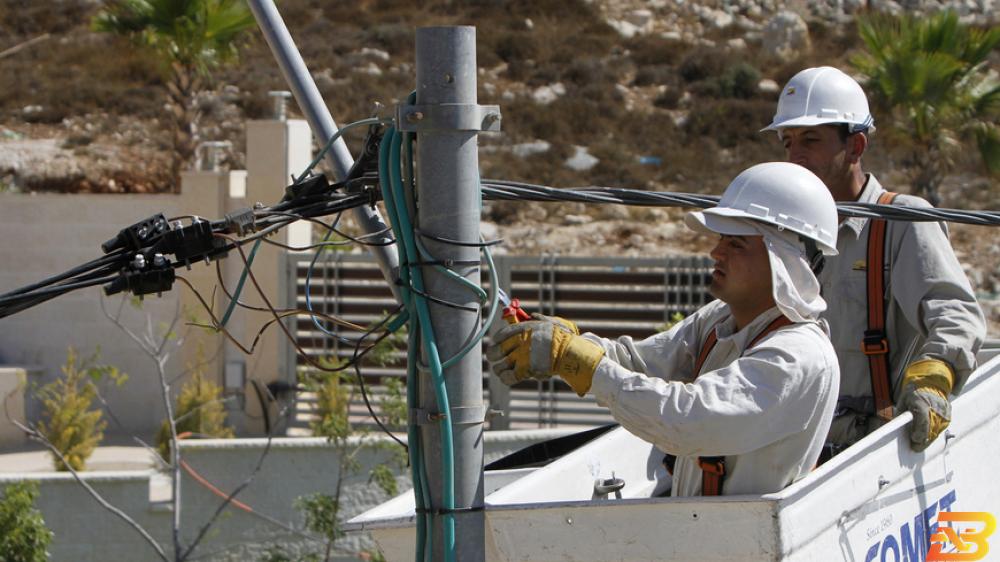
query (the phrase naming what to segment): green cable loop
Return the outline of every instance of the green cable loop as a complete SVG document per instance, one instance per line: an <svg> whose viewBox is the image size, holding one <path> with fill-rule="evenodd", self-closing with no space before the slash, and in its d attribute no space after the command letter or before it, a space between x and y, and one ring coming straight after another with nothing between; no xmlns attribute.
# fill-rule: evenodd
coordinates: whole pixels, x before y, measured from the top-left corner
<svg viewBox="0 0 1000 562"><path fill-rule="evenodd" d="M441 411L450 412L450 406L441 361L426 299L419 294L425 292L422 270L414 267L411 273L413 286L418 293L413 295L422 338L423 347L427 357L438 407ZM444 554L446 562L455 562L455 523L453 510L455 506L454 444L450 416L445 416L438 422L441 431L442 479L442 509L447 510L443 517ZM401 179L400 160L401 134L393 128L385 133L392 137L389 147L389 181L399 222L398 223L406 254L410 258L407 263L418 261L418 255L413 235L413 228L406 205L406 199Z"/></svg>
<svg viewBox="0 0 1000 562"><path fill-rule="evenodd" d="M425 510L429 502L421 439L417 426L412 423L407 423L408 447L410 455L411 478L413 482L416 513L416 541L415 562L426 562L426 550L432 530L428 522L429 517ZM390 222L399 239L398 233L400 229L394 199L388 186L389 148L393 136L387 131L380 144L378 167L379 171L380 187L383 192L383 199ZM410 329L408 335L408 350L412 351L407 354L407 406L409 411L414 411L417 407L416 399L418 395L416 357L412 352L418 345L418 333L416 329ZM400 275L404 289L400 291L401 298L407 311L413 311L412 294L404 288L409 286L409 271L405 268L400 268ZM396 244L399 263L404 263L405 257L402 245Z"/></svg>

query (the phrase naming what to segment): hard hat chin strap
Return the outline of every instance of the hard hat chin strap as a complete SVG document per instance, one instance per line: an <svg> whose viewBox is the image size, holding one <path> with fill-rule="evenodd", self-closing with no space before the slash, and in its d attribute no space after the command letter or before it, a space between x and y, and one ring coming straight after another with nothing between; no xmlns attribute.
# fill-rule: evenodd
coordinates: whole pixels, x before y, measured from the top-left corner
<svg viewBox="0 0 1000 562"><path fill-rule="evenodd" d="M825 265L825 257L814 240L805 236L799 235L798 238L805 245L806 255L810 268L814 274L818 277Z"/></svg>
<svg viewBox="0 0 1000 562"><path fill-rule="evenodd" d="M861 133L865 133L874 126L874 121L873 116L869 114L862 123L848 123L848 130L850 134Z"/></svg>

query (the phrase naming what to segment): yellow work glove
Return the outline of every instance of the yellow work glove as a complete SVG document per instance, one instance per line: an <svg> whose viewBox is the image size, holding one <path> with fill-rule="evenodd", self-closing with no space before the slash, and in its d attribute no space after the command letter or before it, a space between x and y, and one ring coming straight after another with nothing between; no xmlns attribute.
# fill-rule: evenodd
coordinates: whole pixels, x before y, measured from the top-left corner
<svg viewBox="0 0 1000 562"><path fill-rule="evenodd" d="M545 319L520 322L505 326L492 337L494 343L487 347L487 358L492 372L506 384L511 385L526 379L546 379L555 375L562 377L579 396L584 396L590 388L594 372L604 353L604 349L574 332L575 325L561 319L549 320Z"/></svg>
<svg viewBox="0 0 1000 562"><path fill-rule="evenodd" d="M578 326L573 322L561 317L555 316L548 316L537 313L532 313L531 316L534 320L544 321L559 325L571 331L575 335L579 335L580 333Z"/></svg>
<svg viewBox="0 0 1000 562"><path fill-rule="evenodd" d="M948 364L938 359L922 359L911 364L907 367L902 380L902 391L900 399L901 408L912 413L913 419L910 428L911 447L916 451L923 451L949 426L951 415L951 406L948 397L954 384L954 376Z"/></svg>

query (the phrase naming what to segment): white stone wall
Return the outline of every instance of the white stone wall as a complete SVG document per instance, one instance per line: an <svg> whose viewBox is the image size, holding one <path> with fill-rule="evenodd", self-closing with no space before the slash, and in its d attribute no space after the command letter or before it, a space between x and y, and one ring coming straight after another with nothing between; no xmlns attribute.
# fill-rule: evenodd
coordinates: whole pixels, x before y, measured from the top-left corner
<svg viewBox="0 0 1000 562"><path fill-rule="evenodd" d="M253 510L255 515L229 505L213 526L196 554L199 560L252 562L261 559L270 545L281 544L291 553L302 553L317 544L269 520L273 520L301 531L304 518L292 505L298 497L318 493L333 494L337 481L338 457L333 447L321 438L275 438L260 470L238 499ZM55 537L50 551L54 562L158 561L157 555L133 529L96 503L69 474L30 474L0 474L0 489L11 482L30 479L40 484L39 508ZM84 473L84 477L112 503L146 528L170 555L170 532L172 513L163 503L150 502L150 494L163 484L163 478L150 479L156 472L121 472ZM266 439L182 441L183 458L200 476L227 494L248 477L267 445ZM391 443L386 436L372 436L353 441L361 446L356 458L360 467L343 480L342 511L344 521L388 499L378 487L368 482L370 468L390 458L385 447ZM185 473L182 485L182 533L185 543L191 541L222 500ZM571 433L567 430L489 431L484 439L487 463L538 441ZM365 535L351 534L336 544L337 561L360 560L355 554L374 545ZM396 467L400 491L410 488L408 469Z"/></svg>

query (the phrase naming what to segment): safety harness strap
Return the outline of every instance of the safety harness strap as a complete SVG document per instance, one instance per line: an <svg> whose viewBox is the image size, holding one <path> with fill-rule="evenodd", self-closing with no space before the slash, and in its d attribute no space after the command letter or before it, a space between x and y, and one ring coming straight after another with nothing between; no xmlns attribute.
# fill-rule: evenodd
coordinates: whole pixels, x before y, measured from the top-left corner
<svg viewBox="0 0 1000 562"><path fill-rule="evenodd" d="M716 496L721 495L723 482L726 472L725 457L721 456L699 457L698 462L703 474L702 483L702 496ZM695 365L696 377L700 375L705 361L717 342L716 330L713 326L703 345ZM753 348L756 344L766 336L782 327L792 324L791 320L783 315L774 320L751 341L746 350Z"/></svg>
<svg viewBox="0 0 1000 562"><path fill-rule="evenodd" d="M874 401L875 415L884 421L890 421L894 415L889 376L889 348L885 324L885 243L887 224L886 219L872 219L870 223L867 250L867 282L868 328L865 332L862 343L862 350L869 358L871 384ZM898 194L891 192L885 192L879 197L878 204L890 205Z"/></svg>

